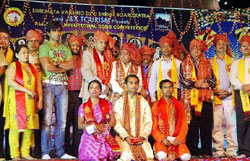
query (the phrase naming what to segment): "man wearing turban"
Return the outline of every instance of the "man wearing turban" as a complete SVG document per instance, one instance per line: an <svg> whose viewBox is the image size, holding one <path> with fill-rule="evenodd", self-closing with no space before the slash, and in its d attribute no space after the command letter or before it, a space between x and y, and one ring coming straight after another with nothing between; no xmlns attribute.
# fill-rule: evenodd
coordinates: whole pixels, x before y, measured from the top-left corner
<svg viewBox="0 0 250 161"><path fill-rule="evenodd" d="M186 143L190 151L192 156L199 156L208 157L212 155L212 135L213 113L212 101L213 99L213 93L212 89L216 86L216 79L213 73L212 67L209 62L206 58L204 52L208 49L205 41L197 39L193 39L190 44L190 54L185 58L180 67L180 83L183 85L182 98L181 100L184 105L186 112L187 119L189 126ZM201 140L201 149L198 148L199 137Z"/></svg>
<svg viewBox="0 0 250 161"><path fill-rule="evenodd" d="M143 87L141 91L141 95L150 103L149 90L149 84L148 86L150 75L151 77L151 72L153 61L153 57L155 53L155 49L150 47L146 45L142 45L144 46L138 51L140 51L142 62L141 60L141 65L142 79Z"/></svg>
<svg viewBox="0 0 250 161"><path fill-rule="evenodd" d="M75 63L75 68L67 72L68 74L68 93L69 99L67 116L65 132L65 149L67 153L71 153L76 157L78 157L78 149L80 141L81 133L78 128L78 109L82 102L82 101L79 97L80 92L82 83L81 67L82 63L82 54L83 56L82 49L83 43L82 38L79 37L73 34L71 35L70 35L67 41L67 43L72 53L73 62ZM71 144L70 134L70 130L71 124L73 127L73 137L72 142Z"/></svg>
<svg viewBox="0 0 250 161"><path fill-rule="evenodd" d="M110 36L105 33L105 32L99 30L94 33L94 48L92 49L85 50L83 54L81 71L83 80L82 86L80 94L80 97L82 97L82 101L85 102L88 100L89 96L88 89L87 89L89 82L96 79L100 81L102 84L102 93L101 98L108 98L110 91L111 87L110 82L112 66L113 58L112 54L111 49L115 43L115 40Z"/></svg>
<svg viewBox="0 0 250 161"><path fill-rule="evenodd" d="M40 65L39 56L39 49L40 45L42 42L42 31L38 29L34 29L36 30L29 30L26 34L27 48L28 46L29 52L29 63L33 65L36 69L40 78L41 78L42 74L41 63ZM32 131L31 148L31 155L36 156L40 156L41 154L41 128L37 129L39 130L36 130ZM38 112L39 118L39 126L41 127L42 125L42 111L40 111Z"/></svg>
<svg viewBox="0 0 250 161"><path fill-rule="evenodd" d="M173 50L174 46L177 42L175 33L173 31L169 31L167 35L160 38L159 43L162 55L160 59L154 62L152 68L151 72L151 76L149 80L149 92L151 99L152 103L158 100L162 97L162 94L160 89L159 84L161 80L167 79L171 80L174 84L174 92L173 96L177 99L178 94L177 89L179 89L179 83L178 79L179 75L179 69L181 62L181 61L175 58L174 59Z"/></svg>
<svg viewBox="0 0 250 161"><path fill-rule="evenodd" d="M250 106L249 102L250 90L250 36L246 35L245 35L241 38L240 43L240 49L243 55L243 57L233 62L230 75L230 80L234 88L235 92L235 96L237 125L237 129L238 149L238 154L239 154L238 158L243 158L250 157Z"/></svg>
<svg viewBox="0 0 250 161"><path fill-rule="evenodd" d="M38 29L34 29L36 30L29 30L26 35L27 47L28 45L29 51L29 63L30 63L35 66L35 67L38 72L42 72L41 71L40 63L39 58L39 49L40 45L42 42L42 31ZM40 73L40 77L41 75L41 73Z"/></svg>
<svg viewBox="0 0 250 161"><path fill-rule="evenodd" d="M139 65L141 60L141 57L138 49L134 43L129 43L127 42L122 45L119 59L117 61L113 62L112 72L111 76L111 80L110 82L112 86L113 94L113 98L112 103L114 104L115 101L121 96L125 93L125 77L131 74L137 75L140 81L139 82L139 87L138 91L139 93L142 87L142 80L141 69Z"/></svg>
<svg viewBox="0 0 250 161"><path fill-rule="evenodd" d="M213 157L221 157L225 156L230 157L236 157L236 153L238 146L237 147L236 128L236 123L234 120L235 109L234 104L234 93L232 90L232 86L229 79L231 66L233 61L230 46L230 42L226 34L215 34L214 37L213 42L215 49L216 55L212 58L209 59L213 69L214 74L217 80L215 89L214 90L215 98L213 106L214 125L212 133L213 140L213 144L216 150ZM224 134L223 125L225 121L225 123L227 144L227 148L224 152Z"/></svg>

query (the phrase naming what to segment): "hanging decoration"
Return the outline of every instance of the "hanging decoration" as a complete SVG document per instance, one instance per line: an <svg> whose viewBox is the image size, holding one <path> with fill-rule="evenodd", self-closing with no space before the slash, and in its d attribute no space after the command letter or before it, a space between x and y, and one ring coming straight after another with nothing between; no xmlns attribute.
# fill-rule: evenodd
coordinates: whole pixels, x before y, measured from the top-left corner
<svg viewBox="0 0 250 161"><path fill-rule="evenodd" d="M174 0L168 0L168 1L164 3L164 0L158 0L157 3L157 5L155 6L160 7L164 7L162 6L166 7L165 6L170 8L174 8L172 7L176 8L177 7L173 5ZM180 1L180 5L179 8L193 8L193 4L192 0L189 0L189 6L184 6L184 0L180 0L178 0L178 2ZM200 4L200 9L203 9L204 7L202 1L203 0L198 0L199 6ZM176 5L176 0L175 3Z"/></svg>
<svg viewBox="0 0 250 161"><path fill-rule="evenodd" d="M26 1L24 8L24 10L28 10L29 15L32 21L35 25L42 24L40 25L45 25L47 21L49 13L51 15L52 19L54 19L53 10L52 6L51 5L53 4L49 3L46 7L44 2L43 4L44 8L48 8L46 13L44 14L43 15L43 20L41 21L36 21L33 15L31 10L30 3L29 1Z"/></svg>
<svg viewBox="0 0 250 161"><path fill-rule="evenodd" d="M4 8L5 8L5 4L7 0L3 0L2 5L0 9L0 13L1 15Z"/></svg>
<svg viewBox="0 0 250 161"><path fill-rule="evenodd" d="M201 10L202 8L203 10L203 7L202 0L199 0Z"/></svg>
<svg viewBox="0 0 250 161"><path fill-rule="evenodd" d="M173 20L175 26L177 30L180 35L179 41L181 41L183 37L190 29L193 19L193 18L195 15L195 14L192 10L190 13L190 17L183 31L182 29L181 31L182 27L182 23L181 24L179 28L177 21L176 22L176 18L174 12L171 13ZM180 22L182 22L182 19L182 17L181 19L182 15L180 15Z"/></svg>
<svg viewBox="0 0 250 161"><path fill-rule="evenodd" d="M3 12L10 6L6 3L18 5L18 7L23 13L23 17L25 18L25 22L21 23L20 30L11 26L8 26L9 30L18 37L19 35L24 36L28 29L33 28L37 28L43 31L46 40L46 25L49 21L54 20L58 21L62 24L64 28L63 32L68 33L68 32L82 34L83 30L87 32L92 33L99 29L103 30L110 33L118 34L122 33L121 41L126 41L127 35L132 35L135 37L143 37L147 38L141 42L148 44L148 39L152 39L151 44L157 43L160 36L166 34L167 30L174 28L180 42L185 34L186 35L190 30L194 18L193 13L189 16L183 13L183 11L173 10L168 8L140 7L132 7L106 6L101 6L92 4L80 5L69 3L67 5L68 0L63 1L66 3L57 3L53 0L46 3L35 2L18 0L16 1L3 1L0 12ZM156 17L160 15L163 21L157 21ZM184 17L189 18L188 22L184 21ZM170 5L173 5L174 1L172 0ZM182 5L184 5L184 1L182 0ZM77 0L74 2L78 3Z"/></svg>
<svg viewBox="0 0 250 161"><path fill-rule="evenodd" d="M153 7L151 7L149 16L148 17L148 21L147 25L144 26L144 28L140 28L139 26L139 22L137 22L135 14L136 15L135 13L134 15L134 9L133 12L133 17L136 27L138 27L140 31L140 32L144 32L148 30L148 28L151 23L152 18L155 18L153 17L154 11ZM137 9L139 15L139 11L137 7Z"/></svg>

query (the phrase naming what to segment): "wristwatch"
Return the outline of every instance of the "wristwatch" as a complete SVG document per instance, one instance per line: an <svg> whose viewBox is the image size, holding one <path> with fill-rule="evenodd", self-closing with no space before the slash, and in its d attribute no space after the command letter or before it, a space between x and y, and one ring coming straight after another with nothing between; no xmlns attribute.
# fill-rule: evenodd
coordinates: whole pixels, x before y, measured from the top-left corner
<svg viewBox="0 0 250 161"><path fill-rule="evenodd" d="M59 68L60 63L58 62L56 62L56 67Z"/></svg>

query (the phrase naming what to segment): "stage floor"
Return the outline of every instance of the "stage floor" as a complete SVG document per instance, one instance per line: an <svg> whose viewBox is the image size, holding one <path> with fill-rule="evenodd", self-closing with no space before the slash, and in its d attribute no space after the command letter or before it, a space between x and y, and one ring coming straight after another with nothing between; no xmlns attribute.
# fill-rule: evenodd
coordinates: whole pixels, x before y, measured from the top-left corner
<svg viewBox="0 0 250 161"><path fill-rule="evenodd" d="M203 159L199 158L194 158L189 161L250 161L250 158L239 159L233 158L201 158ZM77 159L70 159L72 160L66 159L51 159L46 161L67 161L65 160L72 161L80 161ZM31 160L34 161L45 161L41 159L37 159L35 160ZM155 161L157 161L156 159Z"/></svg>

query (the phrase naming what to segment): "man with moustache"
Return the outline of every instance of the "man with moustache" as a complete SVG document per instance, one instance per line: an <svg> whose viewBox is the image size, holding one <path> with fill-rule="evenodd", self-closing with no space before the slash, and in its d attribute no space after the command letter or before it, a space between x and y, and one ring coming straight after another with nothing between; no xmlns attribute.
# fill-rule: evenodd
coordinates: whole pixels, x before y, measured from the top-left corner
<svg viewBox="0 0 250 161"><path fill-rule="evenodd" d="M250 106L249 102L250 90L250 36L248 35L244 35L240 40L240 51L242 52L243 56L242 58L237 60L233 62L230 75L230 80L235 90L235 95L237 126L237 130L238 148L238 152L239 156L236 158L243 158L250 157Z"/></svg>
<svg viewBox="0 0 250 161"><path fill-rule="evenodd" d="M180 82L183 86L182 97L182 101L185 107L187 120L189 124L189 128L186 142L187 146L190 151L192 156L207 157L212 156L212 136L213 114L213 110L212 106L213 94L212 90L216 84L216 79L213 73L212 67L210 63L205 56L205 51L207 50L207 46L205 41L198 39L193 39L190 43L190 55L187 56L182 63L180 69ZM198 148L199 137L201 140L201 149Z"/></svg>
<svg viewBox="0 0 250 161"><path fill-rule="evenodd" d="M235 109L234 104L234 99L232 95L234 96L234 91L232 91L232 86L229 79L230 73L230 69L233 61L232 57L232 53L230 47L230 42L226 35L222 34L215 34L213 42L215 48L216 54L214 57L209 59L213 69L214 74L217 80L216 86L214 91L215 97L213 108L214 125L212 133L213 140L213 144L216 150L213 156L217 158L226 156L229 157L236 157L236 153L238 146L237 147L236 128L236 123L234 120ZM224 132L223 127L225 121L227 146L226 150L224 152Z"/></svg>
<svg viewBox="0 0 250 161"><path fill-rule="evenodd" d="M174 92L173 96L177 98L178 100L178 92L180 96L180 93L176 90L180 88L178 79L179 75L179 69L181 62L181 61L173 57L173 50L174 46L176 43L176 36L174 32L173 31L169 31L167 35L160 38L159 43L162 54L161 58L153 63L151 74L149 81L149 91L152 103L158 100L162 97L162 94L159 85L160 81L164 79L168 79L172 81L174 84Z"/></svg>
<svg viewBox="0 0 250 161"><path fill-rule="evenodd" d="M153 63L153 57L155 53L155 49L150 47L146 45L143 45L143 46L139 51L141 55L141 65L142 79L143 87L141 91L141 95L150 103L151 103L149 93L149 80L151 75L151 71Z"/></svg>
<svg viewBox="0 0 250 161"><path fill-rule="evenodd" d="M134 43L124 43L121 48L120 56L118 60L113 63L112 73L110 82L112 86L113 93L112 103L114 104L117 99L121 96L125 94L126 90L125 85L125 77L131 74L138 75L136 76L140 79L139 84L138 92L140 92L142 87L142 83L141 82L142 78L141 73L141 69L139 65L137 64L140 64L141 60L140 54L138 49Z"/></svg>
<svg viewBox="0 0 250 161"><path fill-rule="evenodd" d="M42 42L42 31L41 31L37 29L33 30L29 30L26 34L27 48L28 46L29 52L29 63L33 65L37 71L40 78L42 77L42 72L41 65L39 59L39 49L40 45ZM38 112L39 118L39 127L41 127L37 130L32 131L31 148L31 155L35 157L35 156L40 157L41 153L41 136L42 118L43 116L41 111ZM36 113L35 115L37 115Z"/></svg>

